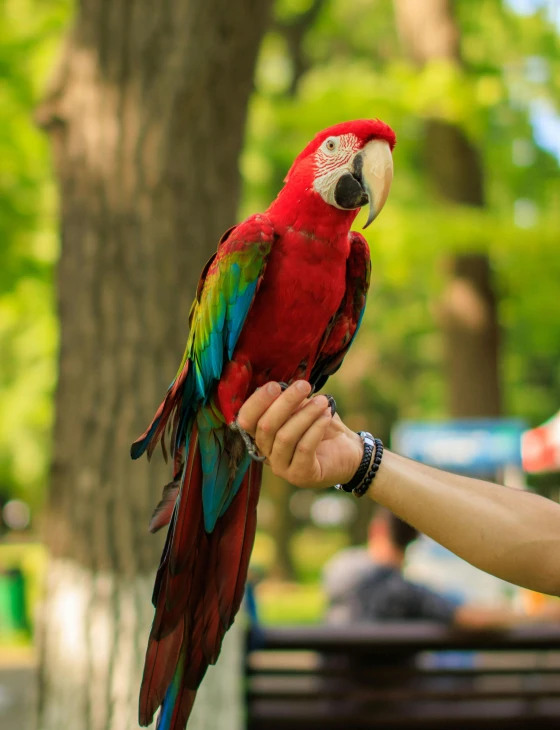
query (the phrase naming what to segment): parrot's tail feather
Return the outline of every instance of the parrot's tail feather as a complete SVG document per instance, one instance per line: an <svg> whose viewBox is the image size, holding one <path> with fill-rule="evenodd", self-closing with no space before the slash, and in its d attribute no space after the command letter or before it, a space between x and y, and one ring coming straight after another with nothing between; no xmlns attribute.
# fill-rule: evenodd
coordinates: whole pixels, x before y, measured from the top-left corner
<svg viewBox="0 0 560 730"><path fill-rule="evenodd" d="M150 725L154 714L158 708L163 703L166 691L172 680L176 670L184 637L184 622L180 622L173 632L160 641L149 640L145 663L146 669L141 686L139 704L139 721L142 726Z"/></svg>
<svg viewBox="0 0 560 730"><path fill-rule="evenodd" d="M198 427L195 421L190 435L189 448L181 486L171 528L172 534L166 544L156 579L159 584L156 600L156 613L152 630L153 637L158 640L170 633L187 612L187 606L193 601L193 587L205 558L209 536L204 530L202 515L202 482L203 478L199 445Z"/></svg>
<svg viewBox="0 0 560 730"><path fill-rule="evenodd" d="M178 415L182 402L189 369L190 360L186 360L185 364L169 388L164 400L160 405L148 429L132 444L130 452L133 459L137 459L147 451L148 459L150 459L157 445L161 440L164 456L167 461L167 452L164 435L167 426L174 409L176 414L173 426L173 433L177 435ZM174 442L172 440L172 453L175 454Z"/></svg>
<svg viewBox="0 0 560 730"><path fill-rule="evenodd" d="M174 507L165 545L156 577L152 599L156 610L145 659L144 671L140 693L139 722L141 726L149 725L157 708L161 705L162 709L158 721L158 727L169 729L177 694L182 687L188 634L189 617L187 607L192 597L191 587L197 566L198 547L207 541L202 518L202 473L197 426L195 421L190 435L188 455L182 477L178 499ZM180 573L170 567L171 550L177 549L177 541L186 552L184 570ZM191 705L195 698L192 692Z"/></svg>
<svg viewBox="0 0 560 730"><path fill-rule="evenodd" d="M193 706L196 695L196 690L187 689L183 688L185 659L183 654L178 663L177 668L165 696L157 721L156 730L182 730L185 728Z"/></svg>
<svg viewBox="0 0 560 730"><path fill-rule="evenodd" d="M196 692L208 666L217 660L225 633L230 627L241 604L256 527L256 510L260 489L262 465L253 461L242 480L239 490L211 533L204 531L202 509L202 473L198 430L195 422L192 429L180 493L172 519L154 590L155 616L146 657L140 703L140 725L149 724L156 709L161 704L157 728L161 730L183 730L191 712Z"/></svg>
<svg viewBox="0 0 560 730"><path fill-rule="evenodd" d="M170 523L172 517L173 511L180 487L180 483L177 479L164 486L162 494L162 498L154 510L149 526L149 531L154 533Z"/></svg>
<svg viewBox="0 0 560 730"><path fill-rule="evenodd" d="M202 650L209 663L214 664L218 658L224 634L231 626L243 598L249 561L253 545L256 528L256 511L262 474L262 463L252 462L243 480L237 495L219 522L212 536L208 571L215 581L211 590L209 586L205 592L205 601L201 615L200 635L202 640Z"/></svg>

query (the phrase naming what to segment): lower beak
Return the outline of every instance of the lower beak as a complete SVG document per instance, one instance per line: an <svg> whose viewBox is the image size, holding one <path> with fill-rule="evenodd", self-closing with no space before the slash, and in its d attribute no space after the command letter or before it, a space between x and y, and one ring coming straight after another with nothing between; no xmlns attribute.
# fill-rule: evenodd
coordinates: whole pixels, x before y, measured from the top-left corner
<svg viewBox="0 0 560 730"><path fill-rule="evenodd" d="M369 200L369 214L364 229L368 227L381 211L387 199L393 176L393 162L392 155L389 145L385 140L376 139L366 144L360 154L362 160L361 181Z"/></svg>

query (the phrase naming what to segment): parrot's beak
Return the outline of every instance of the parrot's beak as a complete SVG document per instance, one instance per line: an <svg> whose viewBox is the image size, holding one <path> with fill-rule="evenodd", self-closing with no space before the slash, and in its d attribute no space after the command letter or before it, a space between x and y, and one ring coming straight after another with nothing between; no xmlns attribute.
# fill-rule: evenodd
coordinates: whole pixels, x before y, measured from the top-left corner
<svg viewBox="0 0 560 730"><path fill-rule="evenodd" d="M393 161L390 146L385 140L376 139L369 142L356 157L355 166L359 168L361 163L360 178L364 190L368 196L369 206L369 214L364 229L368 227L381 211L387 199L393 177Z"/></svg>

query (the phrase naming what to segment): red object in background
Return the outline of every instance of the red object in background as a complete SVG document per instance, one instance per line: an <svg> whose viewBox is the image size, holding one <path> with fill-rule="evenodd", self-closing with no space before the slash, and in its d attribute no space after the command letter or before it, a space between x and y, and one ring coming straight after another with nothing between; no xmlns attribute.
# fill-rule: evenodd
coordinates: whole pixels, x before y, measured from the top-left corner
<svg viewBox="0 0 560 730"><path fill-rule="evenodd" d="M522 437L522 460L523 470L530 473L560 471L560 410L556 415L540 426L524 433Z"/></svg>

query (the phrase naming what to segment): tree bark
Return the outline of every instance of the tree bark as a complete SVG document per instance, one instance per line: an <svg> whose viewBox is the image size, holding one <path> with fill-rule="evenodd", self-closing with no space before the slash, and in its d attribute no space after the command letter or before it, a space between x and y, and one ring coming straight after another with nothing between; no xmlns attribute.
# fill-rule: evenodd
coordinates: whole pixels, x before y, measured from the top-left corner
<svg viewBox="0 0 560 730"><path fill-rule="evenodd" d="M449 280L442 303L443 322L446 336L447 351L449 412L454 417L498 417L501 412L499 373L499 331L496 296L493 287L488 256L484 254L463 254L452 257L449 261Z"/></svg>
<svg viewBox="0 0 560 730"><path fill-rule="evenodd" d="M129 444L145 429L177 368L187 337L189 307L200 270L224 230L234 222L239 190L237 160L242 145L246 110L258 48L267 23L270 0L176 0L157 4L146 0L82 0L53 83L36 116L51 137L61 202L62 251L58 271L61 342L51 485L44 530L52 558L43 621L40 676L39 730L129 730L137 725L137 695L144 653L153 611L149 597L162 542L146 533L149 516L170 473L161 461L132 463L129 457ZM212 720L220 715L213 706L204 721L204 728L225 727ZM228 676L238 690L243 677L230 669ZM230 728L240 727L232 708Z"/></svg>
<svg viewBox="0 0 560 730"><path fill-rule="evenodd" d="M485 253L451 255L447 263L449 282L442 301L441 312L445 338L449 414L455 417L498 416L501 411L499 379L499 329L497 317L497 301L493 285L490 262ZM425 129L427 170L437 194L451 203L480 207L484 206L483 170L478 152L459 127L436 118L427 120ZM397 24L403 44L409 56L420 66L438 59L461 65L460 36L450 0L394 0Z"/></svg>
<svg viewBox="0 0 560 730"><path fill-rule="evenodd" d="M265 486L267 495L271 500L274 506L274 517L270 526L269 531L274 540L276 547L276 554L273 567L271 571L271 576L280 580L295 580L295 569L291 551L291 542L295 532L296 522L290 508L290 498L294 492L294 488L285 480L269 472L266 476Z"/></svg>

